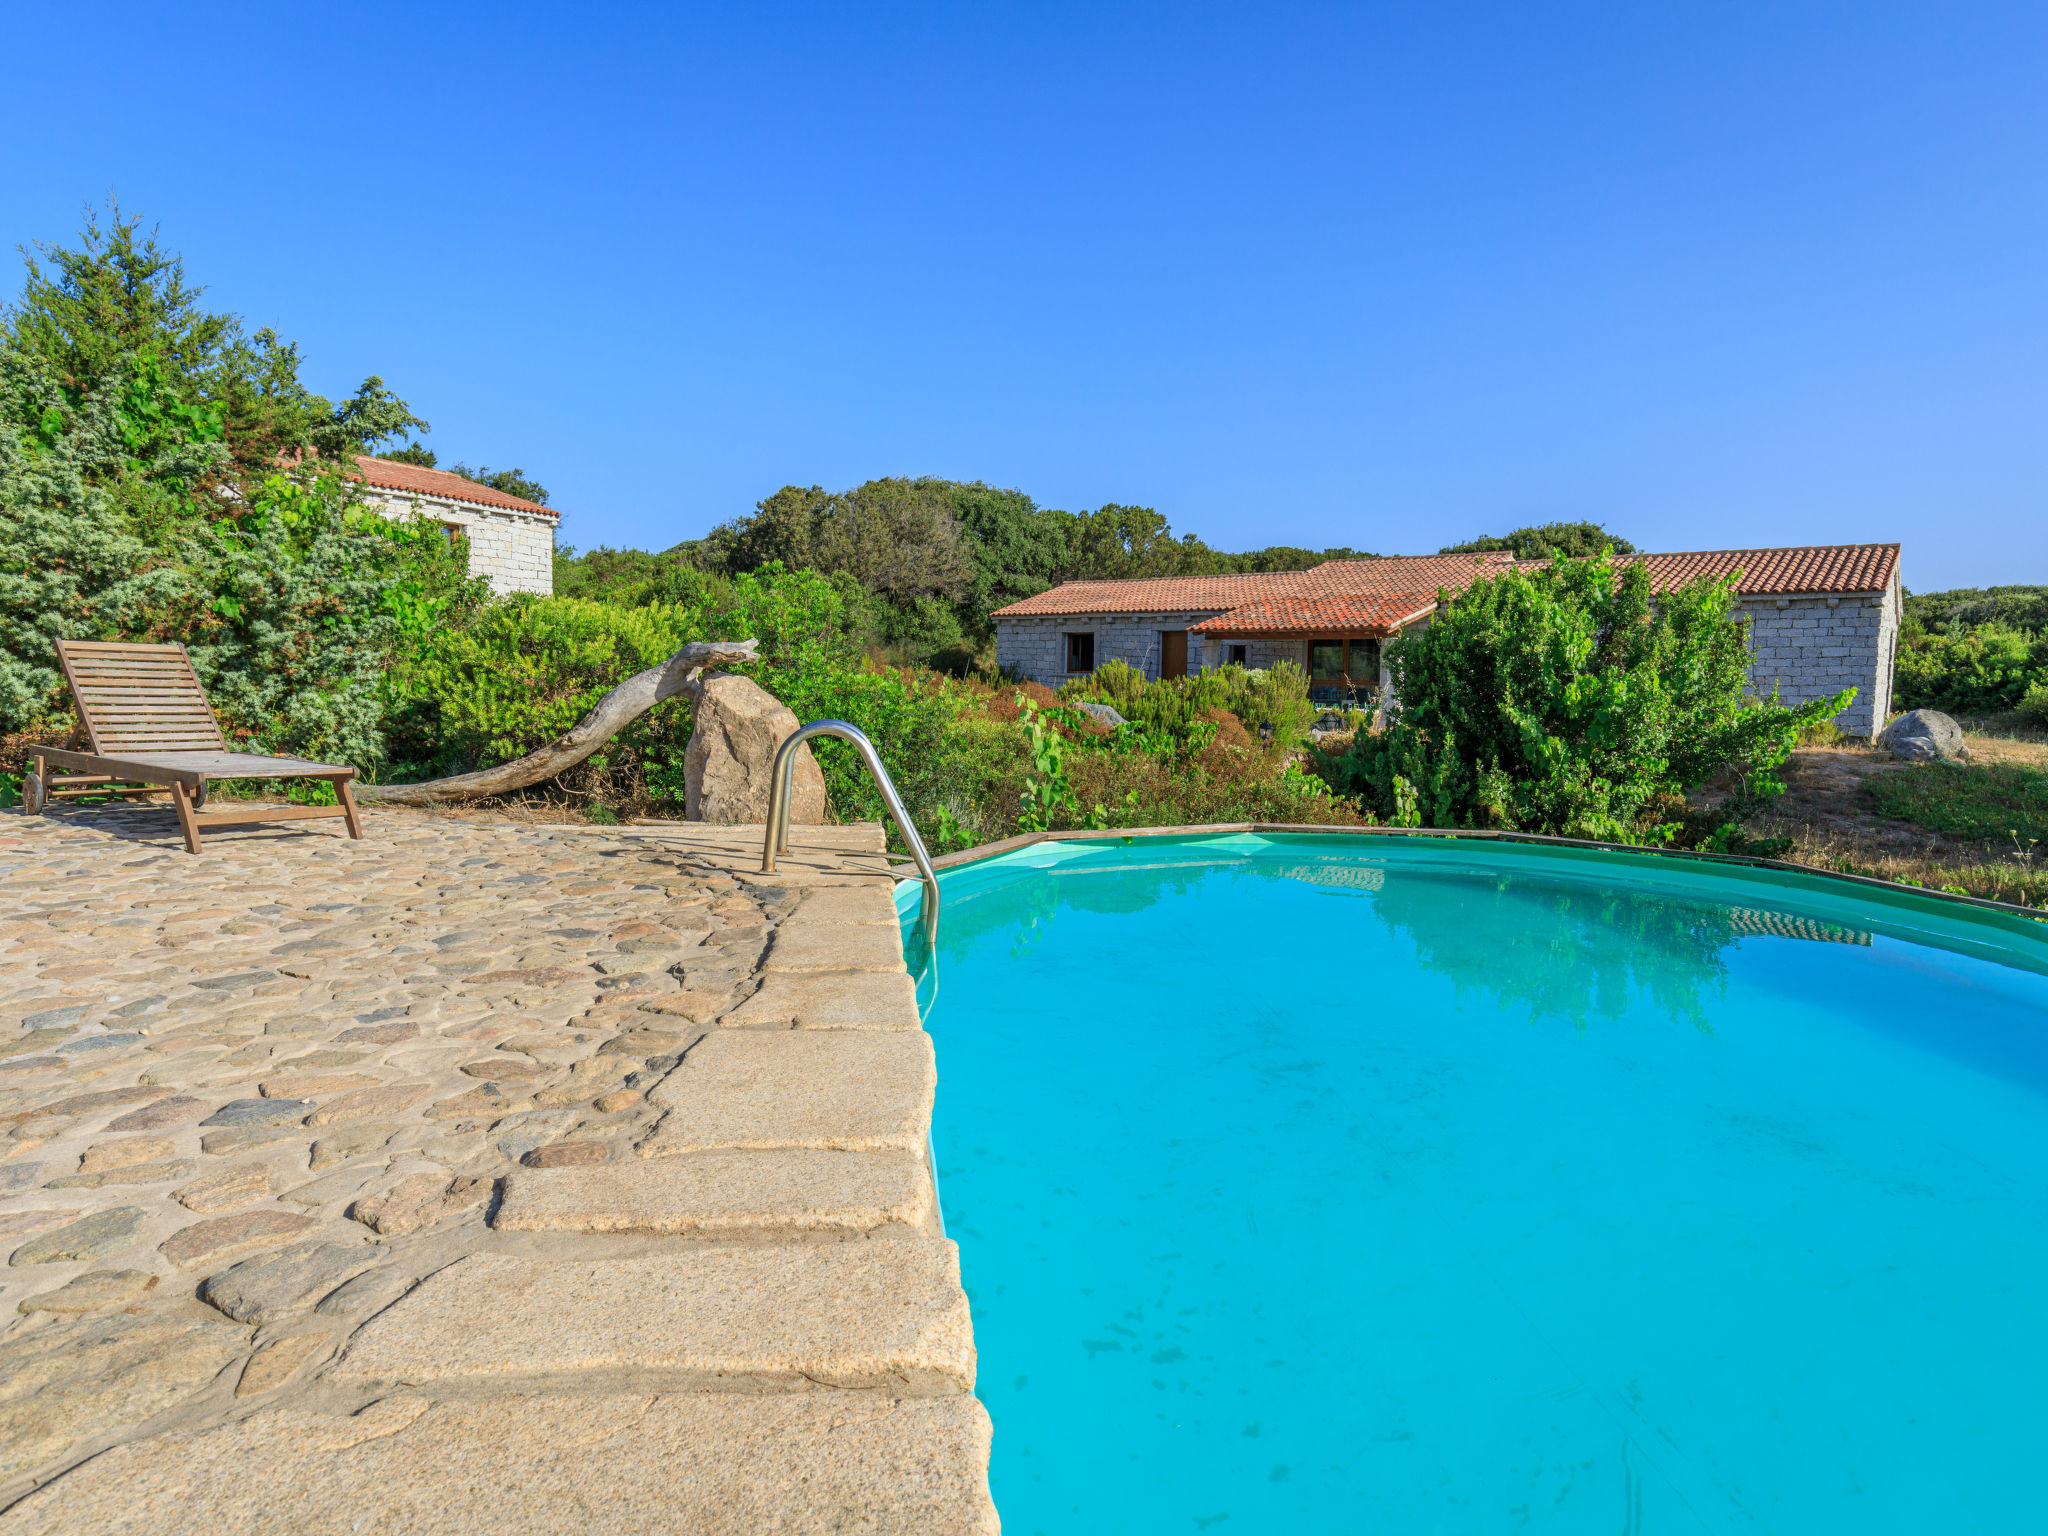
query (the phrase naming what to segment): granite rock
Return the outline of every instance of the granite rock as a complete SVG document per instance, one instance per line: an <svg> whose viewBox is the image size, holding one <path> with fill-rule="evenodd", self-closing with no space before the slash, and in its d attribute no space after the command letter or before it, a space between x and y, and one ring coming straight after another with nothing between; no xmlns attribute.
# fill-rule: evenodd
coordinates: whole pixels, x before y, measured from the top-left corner
<svg viewBox="0 0 2048 1536"><path fill-rule="evenodd" d="M769 977L759 990L722 1019L727 1028L913 1030L921 1027L914 982L900 967L890 970L777 975Z"/></svg>
<svg viewBox="0 0 2048 1536"><path fill-rule="evenodd" d="M848 1387L916 1387L926 1391L972 1391L975 1355L966 1296L960 1286L956 1248L945 1239L901 1238L836 1244L695 1246L676 1253L624 1259L538 1260L476 1253L436 1273L358 1332L330 1374L334 1380L377 1384L505 1381L602 1372L675 1373L709 1382L724 1377Z"/></svg>
<svg viewBox="0 0 2048 1536"><path fill-rule="evenodd" d="M765 822L769 799L771 768L779 747L801 724L793 712L750 679L733 673L708 676L694 705L694 726L685 754L685 809L688 820L728 824L759 824ZM822 774L807 744L798 748L793 770L790 816L791 824L812 825L823 823L828 803Z"/></svg>
<svg viewBox="0 0 2048 1536"><path fill-rule="evenodd" d="M21 1302L18 1309L23 1315L39 1311L60 1315L75 1315L127 1304L140 1299L158 1284L158 1276L139 1270L100 1270L79 1275L53 1291L45 1292Z"/></svg>
<svg viewBox="0 0 2048 1536"><path fill-rule="evenodd" d="M749 1232L865 1232L889 1225L921 1226L932 1213L931 1184L921 1157L899 1152L865 1153L796 1150L764 1152L717 1152L657 1159L637 1158L590 1167L521 1171L508 1175L492 1225L500 1230L713 1235Z"/></svg>
<svg viewBox="0 0 2048 1536"><path fill-rule="evenodd" d="M158 1247L168 1260L182 1270L202 1269L230 1260L252 1251L285 1243L318 1225L312 1217L268 1208L200 1221L182 1229Z"/></svg>
<svg viewBox="0 0 2048 1536"><path fill-rule="evenodd" d="M332 1338L330 1334L321 1332L292 1336L268 1342L253 1354L244 1369L235 1389L236 1398L253 1396L275 1390L288 1382L303 1364L324 1349Z"/></svg>
<svg viewBox="0 0 2048 1536"><path fill-rule="evenodd" d="M246 1346L249 1330L228 1323L143 1314L86 1319L35 1330L0 1343L0 1478L13 1477L57 1458L81 1440L146 1419L204 1389ZM155 1517L157 1530L187 1528L183 1511L163 1510ZM69 1524L70 1532L111 1529L95 1518Z"/></svg>
<svg viewBox="0 0 2048 1536"><path fill-rule="evenodd" d="M273 1189L273 1172L267 1164L253 1161L223 1167L173 1192L173 1198L190 1210L203 1215L211 1215L229 1211L269 1198Z"/></svg>
<svg viewBox="0 0 2048 1536"><path fill-rule="evenodd" d="M260 1097L232 1101L224 1105L199 1123L204 1127L237 1128L247 1126L269 1126L284 1125L302 1118L316 1106L310 1101Z"/></svg>
<svg viewBox="0 0 2048 1536"><path fill-rule="evenodd" d="M60 1177L47 1182L45 1187L55 1189L86 1188L139 1185L173 1180L185 1177L197 1168L197 1161L190 1159L168 1159L155 1162L124 1165Z"/></svg>
<svg viewBox="0 0 2048 1536"><path fill-rule="evenodd" d="M172 1158L176 1152L172 1139L157 1137L135 1137L122 1140L95 1143L86 1150L81 1159L78 1171L88 1173Z"/></svg>
<svg viewBox="0 0 2048 1536"><path fill-rule="evenodd" d="M588 1536L595 1531L731 1536L836 1532L862 1536L996 1536L998 1525L985 1480L991 1428L982 1407L965 1393L923 1398L825 1391L767 1396L704 1395L523 1398L430 1405L419 1399L383 1399L351 1418L278 1408L210 1429L169 1433L112 1449L38 1489L8 1513L8 1536L158 1536L167 1529L203 1530L209 1536L273 1536L286 1509L296 1536L436 1536L517 1529L519 1536Z"/></svg>
<svg viewBox="0 0 2048 1536"><path fill-rule="evenodd" d="M1888 724L1878 738L1879 744L1889 749L1895 758L1916 762L1958 762L1968 758L1969 751L1961 728L1951 716L1929 709L1915 709L1902 714Z"/></svg>
<svg viewBox="0 0 2048 1536"><path fill-rule="evenodd" d="M14 1250L8 1262L13 1266L66 1261L89 1261L120 1250L136 1240L145 1215L139 1207L125 1206L98 1211L33 1239Z"/></svg>
<svg viewBox="0 0 2048 1536"><path fill-rule="evenodd" d="M236 1321L264 1327L336 1289L343 1282L373 1267L386 1255L372 1244L345 1245L331 1242L305 1242L243 1261L207 1279L200 1288L199 1297Z"/></svg>
<svg viewBox="0 0 2048 1536"><path fill-rule="evenodd" d="M924 1150L937 1082L932 1042L923 1031L722 1030L713 1032L652 1090L649 1101L666 1112L653 1133L637 1147L642 1158L711 1150L805 1148L837 1151Z"/></svg>

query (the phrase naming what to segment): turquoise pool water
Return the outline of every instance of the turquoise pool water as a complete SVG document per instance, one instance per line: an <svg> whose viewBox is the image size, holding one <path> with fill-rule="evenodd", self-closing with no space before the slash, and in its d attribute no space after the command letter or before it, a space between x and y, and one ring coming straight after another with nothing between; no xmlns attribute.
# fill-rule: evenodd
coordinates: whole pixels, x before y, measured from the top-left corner
<svg viewBox="0 0 2048 1536"><path fill-rule="evenodd" d="M2018 1532L2048 1529L2048 928L1904 895L1864 898L1841 884L1613 855L1431 840L1233 837L1050 844L949 874L930 1018L941 1069L935 1144L943 1208L974 1307L982 1396L996 1423L993 1488L1010 1536L1105 1532Z"/></svg>

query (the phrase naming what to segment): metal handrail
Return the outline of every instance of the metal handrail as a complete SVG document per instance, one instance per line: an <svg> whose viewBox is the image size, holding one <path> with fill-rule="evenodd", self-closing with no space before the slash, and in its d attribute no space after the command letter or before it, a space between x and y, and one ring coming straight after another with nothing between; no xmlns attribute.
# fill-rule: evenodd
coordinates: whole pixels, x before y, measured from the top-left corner
<svg viewBox="0 0 2048 1536"><path fill-rule="evenodd" d="M921 874L924 885L921 919L927 950L935 950L940 899L937 875L925 848L873 743L859 728L844 720L826 719L803 725L780 745L772 767L762 874L774 874L776 857L789 851L789 819L796 748L814 736L829 735L846 741L856 749L873 776L884 801Z"/></svg>

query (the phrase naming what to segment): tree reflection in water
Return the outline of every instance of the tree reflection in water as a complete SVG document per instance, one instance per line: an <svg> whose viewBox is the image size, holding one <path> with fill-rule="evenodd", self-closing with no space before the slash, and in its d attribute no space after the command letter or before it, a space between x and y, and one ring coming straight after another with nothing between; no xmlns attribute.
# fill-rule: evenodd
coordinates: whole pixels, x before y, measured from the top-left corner
<svg viewBox="0 0 2048 1536"><path fill-rule="evenodd" d="M1509 1008L1526 1008L1530 1020L1567 1019L1582 1032L1593 1019L1618 1020L1629 1007L1633 990L1647 994L1664 1013L1709 1034L1708 1003L1726 994L1725 948L1741 935L1727 908L1663 895L1635 895L1547 878L1438 870L1423 874L1391 870L1374 903L1377 917L1394 933L1411 941L1418 964L1451 980L1459 998L1482 994Z"/></svg>
<svg viewBox="0 0 2048 1536"><path fill-rule="evenodd" d="M1411 947L1416 966L1450 981L1458 998L1486 996L1505 1008L1526 1010L1529 1020L1566 1019L1582 1032L1592 1020L1619 1020L1635 996L1647 996L1662 1013L1710 1034L1709 1011L1728 986L1727 946L1746 937L1770 936L1868 945L1870 935L1783 913L1687 900L1668 893L1632 893L1555 875L1451 868L1409 869L1357 859L1252 858L1163 849L1136 859L1018 871L978 889L968 882L945 905L939 934L941 958L960 958L990 936L1006 937L1012 960L1028 959L1058 928L1062 912L1129 916L1198 888L1208 942L1284 944L1299 955L1304 1003L1332 968L1357 977L1370 997L1373 968L1406 959L1398 950ZM1254 919L1257 888L1282 881L1319 888L1310 914L1284 901L1265 925ZM1175 950L1152 937L1149 949L1120 956L1120 964L1172 964ZM1363 906L1369 906L1395 953L1368 938ZM906 924L906 951L918 937Z"/></svg>

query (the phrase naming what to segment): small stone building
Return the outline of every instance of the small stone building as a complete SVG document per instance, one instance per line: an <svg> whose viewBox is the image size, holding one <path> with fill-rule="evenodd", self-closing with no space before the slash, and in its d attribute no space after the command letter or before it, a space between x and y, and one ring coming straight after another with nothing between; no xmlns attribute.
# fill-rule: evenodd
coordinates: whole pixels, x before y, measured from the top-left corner
<svg viewBox="0 0 2048 1536"><path fill-rule="evenodd" d="M470 574L488 577L495 592L551 594L555 531L560 514L551 508L510 495L452 473L389 460L358 456L365 500L378 505L384 515L395 518L422 517L438 522L454 537L468 538Z"/></svg>
<svg viewBox="0 0 2048 1536"><path fill-rule="evenodd" d="M1369 704L1391 689L1380 651L1387 638L1430 621L1442 592L1456 594L1477 578L1517 566L1508 554L1462 554L1327 562L1309 571L1182 578L1071 582L995 611L998 661L1051 688L1118 658L1155 680L1233 663L1257 668L1285 659L1305 667L1314 697L1323 702ZM1857 696L1837 722L1848 735L1871 736L1889 716L1902 597L1899 544L1875 544L1640 555L1661 592L1703 577L1735 574L1740 606L1751 627L1753 690L1797 704L1853 687Z"/></svg>

